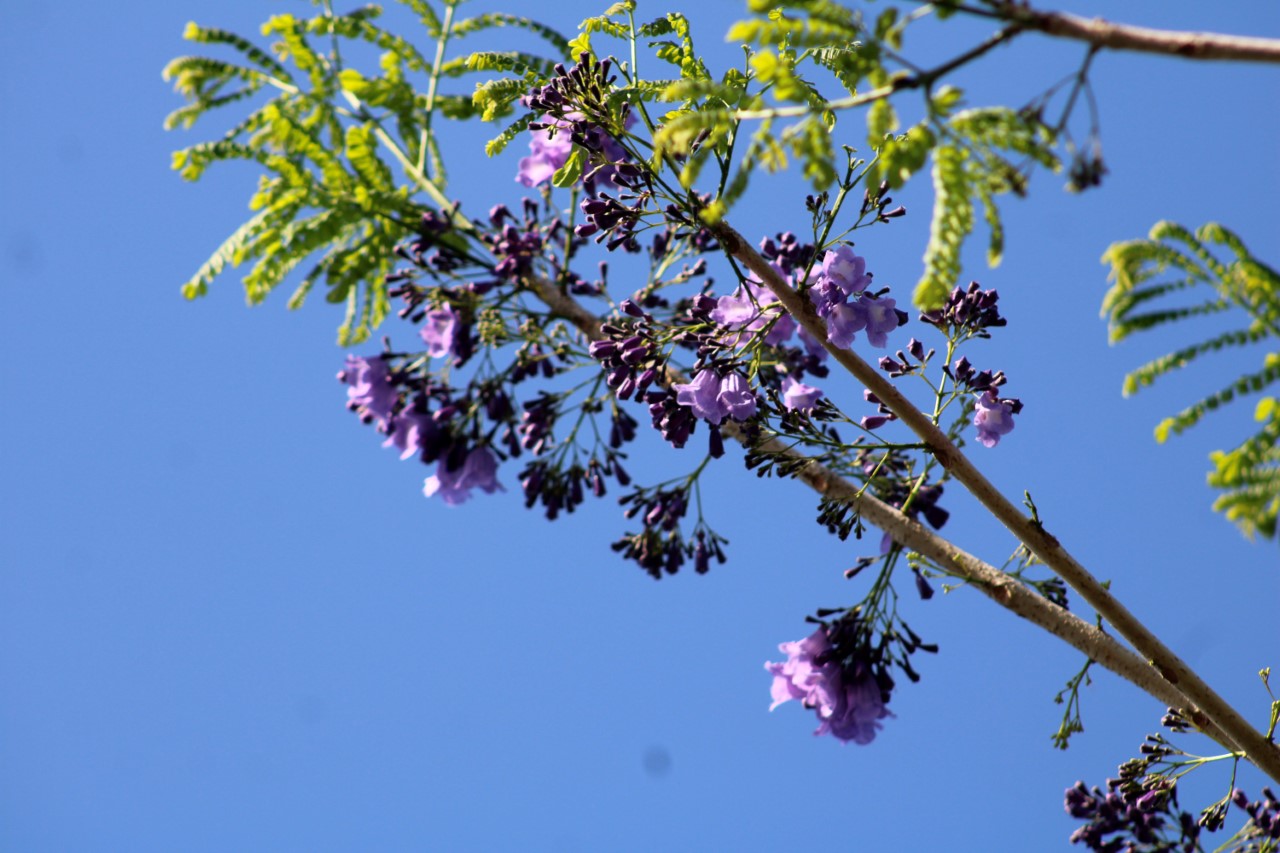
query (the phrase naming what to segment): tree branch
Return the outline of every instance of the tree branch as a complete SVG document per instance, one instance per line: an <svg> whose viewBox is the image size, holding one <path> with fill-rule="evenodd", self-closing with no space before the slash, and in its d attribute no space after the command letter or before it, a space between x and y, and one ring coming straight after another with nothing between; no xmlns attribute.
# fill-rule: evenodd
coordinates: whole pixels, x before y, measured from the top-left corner
<svg viewBox="0 0 1280 853"><path fill-rule="evenodd" d="M1143 52L1200 60L1227 60L1272 63L1280 63L1280 39L1240 36L1215 33L1162 30L1109 22L1100 18L1088 19L1067 13L1041 11L1019 3L1002 0L983 7L954 4L956 10L970 14L1004 21L1056 37L1086 42L1097 48Z"/></svg>
<svg viewBox="0 0 1280 853"><path fill-rule="evenodd" d="M1052 634L1169 707L1177 709L1208 736L1230 751L1244 751L1205 714L1138 656L1098 628L1033 591L1008 574L970 554L824 466L775 439L759 447L764 451L807 462L796 472L796 477L821 495L854 503L860 516L899 542L967 581L994 602ZM591 340L601 340L605 337L600 328L603 320L546 280L536 279L525 282L535 295L555 314L569 321ZM730 420L720 428L731 437L745 444L747 436ZM669 370L663 385L687 380L676 372Z"/></svg>
<svg viewBox="0 0 1280 853"><path fill-rule="evenodd" d="M830 344L824 324L807 302L732 227L723 222L712 228L723 248L759 278L776 295L785 309L817 340L822 341L829 354L895 413L927 446L942 465L980 501L984 507L1072 588L1155 668L1161 677L1212 718L1249 759L1272 778L1280 782L1280 749L1261 734L1140 621L1040 525L1009 501L973 464L924 413L915 407L895 386L854 352Z"/></svg>

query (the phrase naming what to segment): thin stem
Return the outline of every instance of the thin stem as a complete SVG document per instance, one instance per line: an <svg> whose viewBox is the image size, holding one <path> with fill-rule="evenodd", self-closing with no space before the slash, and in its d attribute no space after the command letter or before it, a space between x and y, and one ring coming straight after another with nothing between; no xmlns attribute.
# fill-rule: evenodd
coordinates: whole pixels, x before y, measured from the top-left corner
<svg viewBox="0 0 1280 853"><path fill-rule="evenodd" d="M849 109L887 98L900 91L929 87L937 80L954 70L980 57L998 45L1012 38L1024 29L1020 24L1010 24L966 52L926 72L897 76L888 84L860 95L826 101L822 106L822 110L834 110ZM731 116L736 120L743 120L803 116L819 111L808 105L752 110L735 110Z"/></svg>

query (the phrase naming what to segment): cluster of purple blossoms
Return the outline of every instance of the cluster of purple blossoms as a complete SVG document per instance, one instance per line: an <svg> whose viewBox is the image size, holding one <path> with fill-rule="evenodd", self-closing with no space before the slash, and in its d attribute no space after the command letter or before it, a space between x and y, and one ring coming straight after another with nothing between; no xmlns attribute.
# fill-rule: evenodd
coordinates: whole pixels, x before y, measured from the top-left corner
<svg viewBox="0 0 1280 853"><path fill-rule="evenodd" d="M1249 815L1250 820L1240 833L1241 839L1261 839L1280 840L1280 802L1269 787L1262 787L1263 800L1251 801L1241 789L1234 789L1230 800L1239 808ZM1276 849L1279 845L1275 845L1270 849ZM1243 847L1239 849L1254 849ZM1257 849L1263 849L1261 845Z"/></svg>
<svg viewBox="0 0 1280 853"><path fill-rule="evenodd" d="M1080 781L1065 792L1064 807L1070 816L1089 821L1070 836L1072 844L1082 844L1095 853L1134 853L1141 850L1190 853L1201 849L1198 840L1201 828L1191 814L1177 811L1176 782L1152 775L1141 783L1124 779L1109 779L1107 793L1095 786L1091 791ZM1179 837L1171 840L1166 833L1175 828Z"/></svg>
<svg viewBox="0 0 1280 853"><path fill-rule="evenodd" d="M338 375L338 380L348 385L348 407L357 413L366 423L376 421L381 428L386 426L399 399L399 391L394 383L386 359L380 356L367 359L353 355L347 355L344 369Z"/></svg>
<svg viewBox="0 0 1280 853"><path fill-rule="evenodd" d="M886 297L879 297L870 291L872 275L866 271L865 259L857 255L847 246L840 246L825 253L818 277L808 289L809 300L819 316L826 320L829 341L836 346L844 349L850 347L857 332L863 330L872 346L881 347L887 346L887 334L907 321L907 313L896 310L896 300Z"/></svg>
<svg viewBox="0 0 1280 853"><path fill-rule="evenodd" d="M443 307L429 311L424 318L424 323L419 333L427 348L427 354L433 358L441 358L450 354L456 354L457 344L457 335L460 325L460 318L452 306L446 303Z"/></svg>
<svg viewBox="0 0 1280 853"><path fill-rule="evenodd" d="M787 660L779 663L765 662L765 668L773 677L771 710L793 698L817 713L820 723L814 735L830 734L843 742L870 743L882 727L881 720L892 715L885 706L885 695L869 666L864 661L856 661L851 667L843 664L824 626L805 639L781 644L778 648L787 655Z"/></svg>
<svg viewBox="0 0 1280 853"><path fill-rule="evenodd" d="M483 446L471 450L457 468L451 468L449 456L440 459L436 474L426 478L423 491L425 496L429 497L438 494L447 505L453 506L460 505L470 498L472 489L479 489L488 494L505 489L497 480L497 461L492 452Z"/></svg>
<svg viewBox="0 0 1280 853"><path fill-rule="evenodd" d="M584 171L583 183L589 195L595 196L602 186L617 186L617 166L628 159L625 150L601 128L585 125L585 117L579 112L571 111L562 117L546 114L536 125L531 125L530 155L519 161L516 181L529 188L550 182L553 177L569 160L576 137L582 139L582 145L590 154L591 163ZM628 115L624 121L624 128L634 124L634 116Z"/></svg>

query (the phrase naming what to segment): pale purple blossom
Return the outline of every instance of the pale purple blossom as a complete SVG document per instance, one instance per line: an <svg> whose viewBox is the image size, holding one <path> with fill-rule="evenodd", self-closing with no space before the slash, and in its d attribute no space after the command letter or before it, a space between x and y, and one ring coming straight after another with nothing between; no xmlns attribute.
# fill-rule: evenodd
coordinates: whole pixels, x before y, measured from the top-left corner
<svg viewBox="0 0 1280 853"><path fill-rule="evenodd" d="M789 340L796 331L797 325L795 321L780 304L777 296L758 280L748 278L731 295L719 297L716 307L710 313L711 319L731 332L754 333L772 324L764 338L765 343L772 346L778 346ZM728 337L732 343L741 344L750 339L750 333Z"/></svg>
<svg viewBox="0 0 1280 853"><path fill-rule="evenodd" d="M460 319L452 307L446 303L442 308L430 311L426 316L424 325L420 331L420 336L427 345L427 354L433 358L442 357L455 350L455 339Z"/></svg>
<svg viewBox="0 0 1280 853"><path fill-rule="evenodd" d="M835 346L846 349L850 347L857 331L868 327L868 313L865 303L860 301L835 305L831 308L827 318L828 339Z"/></svg>
<svg viewBox="0 0 1280 853"><path fill-rule="evenodd" d="M814 735L830 734L843 742L870 743L883 725L879 721L892 715L885 706L880 688L873 675L863 663L855 663L852 675L847 674L837 660L831 660L832 647L824 628L820 628L803 640L780 644L779 649L788 656L782 663L766 662L765 669L775 677L771 686L772 709L794 698L817 713L820 723Z"/></svg>
<svg viewBox="0 0 1280 853"><path fill-rule="evenodd" d="M438 462L437 473L427 478L424 483L424 494L428 497L438 494L447 505L454 506L462 504L471 497L471 490L477 488L489 494L505 489L496 478L497 462L493 454L486 448L480 447L472 450L458 470L449 471L446 457Z"/></svg>
<svg viewBox="0 0 1280 853"><path fill-rule="evenodd" d="M540 121L550 127L532 132L532 139L530 143L530 156L519 160L516 181L527 187L533 187L550 181L556 172L568 161L572 148L572 139L568 123L547 115Z"/></svg>
<svg viewBox="0 0 1280 853"><path fill-rule="evenodd" d="M866 332L868 340L874 347L887 347L887 334L899 326L900 320L896 310L896 301L892 298L882 298L878 299L865 299L860 302L865 306L866 318Z"/></svg>
<svg viewBox="0 0 1280 853"><path fill-rule="evenodd" d="M690 383L673 385L678 403L691 409L695 415L713 425L718 425L728 412L719 398L722 381L713 369L704 368L699 370Z"/></svg>
<svg viewBox="0 0 1280 853"><path fill-rule="evenodd" d="M547 126L531 132L530 155L519 161L516 181L527 187L532 187L551 181L557 171L567 163L572 153L574 122L582 122L582 113L570 112L561 119L545 114L538 122ZM600 153L594 156L590 165L584 170L590 194L594 195L594 188L600 184L616 185L616 164L627 160L625 150L610 136L598 127L592 127L587 131ZM628 114L624 121L624 128L629 128L635 121L634 115Z"/></svg>
<svg viewBox="0 0 1280 853"><path fill-rule="evenodd" d="M387 447L393 446L401 451L400 459L404 460L420 452L427 441L437 432L438 428L430 414L408 408L392 417L390 427L391 433L382 446Z"/></svg>
<svg viewBox="0 0 1280 853"><path fill-rule="evenodd" d="M700 369L690 383L673 385L677 402L691 409L695 415L713 425L719 425L727 416L738 420L745 420L757 412L757 400L746 379L736 371L722 378L711 368Z"/></svg>
<svg viewBox="0 0 1280 853"><path fill-rule="evenodd" d="M378 421L380 425L385 425L398 398L398 392L392 381L389 368L384 358L378 356L368 359L348 354L344 369L339 375L339 379L349 385L348 391L349 407Z"/></svg>
<svg viewBox="0 0 1280 853"><path fill-rule="evenodd" d="M728 416L740 421L746 420L756 413L758 406L755 394L751 391L747 379L737 372L733 372L722 378L718 400L723 406Z"/></svg>
<svg viewBox="0 0 1280 853"><path fill-rule="evenodd" d="M852 676L843 675L843 684L827 688L837 696L836 704L827 708L818 707L818 715L822 721L815 733L819 735L829 733L843 742L853 742L863 745L869 744L882 727L881 720L892 715L885 706L882 692L873 675L863 665L857 664Z"/></svg>
<svg viewBox="0 0 1280 853"><path fill-rule="evenodd" d="M818 399L824 396L821 389L800 382L789 376L784 378L782 387L783 395L783 403L786 408L793 411L797 410L807 412L812 410Z"/></svg>
<svg viewBox="0 0 1280 853"><path fill-rule="evenodd" d="M977 402L973 424L978 428L978 441L988 448L996 446L1000 438L1013 430L1014 425L1012 404L999 400L991 390L981 396Z"/></svg>
<svg viewBox="0 0 1280 853"><path fill-rule="evenodd" d="M871 275L866 272L866 260L855 254L849 246L840 246L825 253L822 265L822 272L825 277L837 285L847 297L864 291L871 285Z"/></svg>

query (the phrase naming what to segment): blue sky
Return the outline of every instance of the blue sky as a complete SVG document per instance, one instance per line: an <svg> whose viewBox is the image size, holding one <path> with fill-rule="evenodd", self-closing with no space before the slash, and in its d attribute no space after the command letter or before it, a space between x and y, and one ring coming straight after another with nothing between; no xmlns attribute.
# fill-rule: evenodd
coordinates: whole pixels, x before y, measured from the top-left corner
<svg viewBox="0 0 1280 853"><path fill-rule="evenodd" d="M868 545L830 539L813 521L814 497L797 484L757 480L726 457L707 486L715 524L733 540L729 565L656 583L608 550L625 523L609 501L552 524L523 510L515 490L451 510L421 497L423 466L400 462L343 408L336 313L319 304L288 314L280 297L249 311L231 276L199 303L183 302L177 288L244 217L252 171L216 168L196 186L168 171L170 150L220 132L216 116L186 134L162 132L161 118L181 102L159 77L188 19L249 34L270 14L309 8L294 2L189 0L10 9L0 48L0 288L6 309L0 598L0 848L8 850L777 850L818 843L836 849L1066 850L1062 790L1079 778L1098 784L1157 727L1162 708L1106 673L1084 695L1086 732L1063 754L1048 745L1059 711L1050 699L1080 664L1072 652L966 590L907 605L911 625L943 649L893 695L894 718L867 748L812 737L813 717L794 706L767 713L769 681L761 666L815 608L855 603L864 590L840 574ZM1163 447L1151 441L1154 423L1247 367L1226 357L1127 401L1118 394L1124 372L1175 342L1152 337L1109 349L1097 309L1107 282L1098 258L1110 241L1141 236L1157 220L1228 223L1260 257L1278 260L1275 70L1102 54L1094 65L1110 174L1101 190L1071 198L1053 177L1039 176L1029 200L1004 204L1009 241L1004 266L987 271L976 245L965 274L1001 291L1009 328L980 351L1028 406L1012 435L976 459L1012 495L1030 489L1050 529L1238 707L1265 723L1259 667L1280 664L1276 548L1248 543L1209 510L1205 455L1248 434L1250 406L1238 406ZM1074 68L1080 48L1031 37L964 75L972 103L1022 102ZM1273 5L1128 2L1067 7L1151 25L1280 35L1280 14ZM927 181L902 197L912 214L859 240L877 279L905 295L917 276L928 223ZM473 159L468 130L458 135L457 192L473 211L518 201L515 148L494 163ZM738 230L757 236L800 227L804 214L793 178L778 178L734 214ZM968 549L998 563L1015 544L949 486L950 533ZM734 57L718 41L740 6L717 1L694 18L709 58ZM661 471L683 462L653 440L641 442L632 471ZM574 1L537 13L565 31L599 7ZM1226 776L1206 771L1183 798L1196 808L1227 789Z"/></svg>

